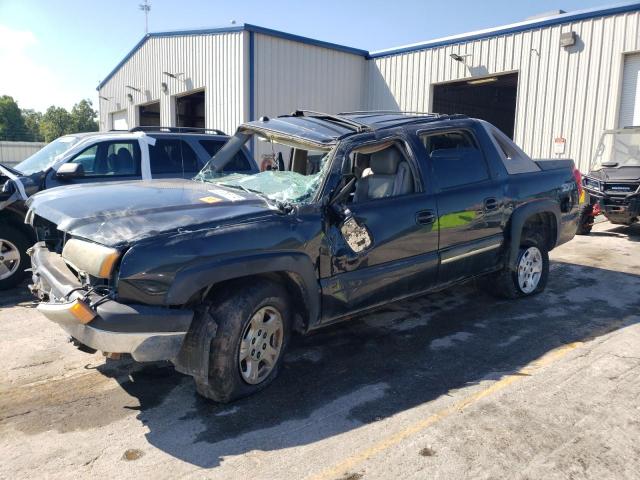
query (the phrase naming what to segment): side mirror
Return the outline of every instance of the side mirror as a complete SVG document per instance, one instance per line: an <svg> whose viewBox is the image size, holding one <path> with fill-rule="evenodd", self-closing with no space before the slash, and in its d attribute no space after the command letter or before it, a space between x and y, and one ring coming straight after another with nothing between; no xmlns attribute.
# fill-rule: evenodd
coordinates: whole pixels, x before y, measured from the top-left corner
<svg viewBox="0 0 640 480"><path fill-rule="evenodd" d="M347 217L341 225L340 228L341 233L345 241L355 254L368 250L372 244L372 240L371 235L368 229L365 225L359 223L352 215L350 211L347 211Z"/></svg>
<svg viewBox="0 0 640 480"><path fill-rule="evenodd" d="M76 178L85 176L84 169L82 164L76 163L65 163L59 167L56 173L56 177L60 179L69 179Z"/></svg>

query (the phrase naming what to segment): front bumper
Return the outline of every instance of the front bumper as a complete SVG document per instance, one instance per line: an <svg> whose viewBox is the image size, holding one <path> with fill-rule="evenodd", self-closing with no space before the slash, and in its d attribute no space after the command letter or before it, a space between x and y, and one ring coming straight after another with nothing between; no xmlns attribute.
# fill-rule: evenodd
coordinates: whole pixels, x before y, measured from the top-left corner
<svg viewBox="0 0 640 480"><path fill-rule="evenodd" d="M29 250L33 270L31 290L41 301L37 309L47 318L57 324L78 341L96 350L111 353L129 353L136 361L172 360L177 356L192 320L193 312L189 310L167 308L143 305L123 304L94 293L88 294L74 274L67 266L61 256L48 250L42 241Z"/></svg>
<svg viewBox="0 0 640 480"><path fill-rule="evenodd" d="M590 203L599 205L601 213L611 221L617 223L624 223L626 224L634 222L640 215L640 195L636 194L632 194L627 196L617 196L609 195L599 191L587 189L590 199Z"/></svg>

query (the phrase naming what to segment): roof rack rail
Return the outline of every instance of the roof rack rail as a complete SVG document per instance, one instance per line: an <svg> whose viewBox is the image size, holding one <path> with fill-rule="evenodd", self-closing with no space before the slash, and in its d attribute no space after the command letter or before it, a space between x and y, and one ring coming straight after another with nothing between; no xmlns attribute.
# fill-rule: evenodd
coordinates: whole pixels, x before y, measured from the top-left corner
<svg viewBox="0 0 640 480"><path fill-rule="evenodd" d="M337 115L347 115L370 114L399 114L412 115L435 116L439 116L442 114L431 112L411 111L389 110L362 110L358 111L353 111L341 112Z"/></svg>
<svg viewBox="0 0 640 480"><path fill-rule="evenodd" d="M429 117L433 117L435 119L447 119L468 118L467 114L461 114L457 113L451 114L445 114L433 112L412 111L390 110L363 110L361 111L357 111L341 112L337 115L352 115L375 114L390 114L413 115Z"/></svg>
<svg viewBox="0 0 640 480"><path fill-rule="evenodd" d="M226 133L222 131L217 129L213 129L194 127L177 127L155 126L136 126L138 127L131 128L128 132L159 132L182 133L210 133L216 135L226 135Z"/></svg>
<svg viewBox="0 0 640 480"><path fill-rule="evenodd" d="M339 114L331 114L309 110L297 110L288 115L282 116L303 117L307 117L331 120L345 125L353 129L358 132L364 132L373 131L369 125L344 117Z"/></svg>

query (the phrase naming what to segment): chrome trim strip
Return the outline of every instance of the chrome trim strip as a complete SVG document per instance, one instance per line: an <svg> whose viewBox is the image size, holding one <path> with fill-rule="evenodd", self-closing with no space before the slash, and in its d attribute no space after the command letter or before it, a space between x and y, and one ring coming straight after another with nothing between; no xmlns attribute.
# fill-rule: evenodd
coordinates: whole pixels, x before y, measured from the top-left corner
<svg viewBox="0 0 640 480"><path fill-rule="evenodd" d="M485 247L483 247L478 249L472 250L468 252L441 260L441 264L445 264L465 258L469 257L473 255L481 253L495 249L501 247L503 244L499 243Z"/></svg>

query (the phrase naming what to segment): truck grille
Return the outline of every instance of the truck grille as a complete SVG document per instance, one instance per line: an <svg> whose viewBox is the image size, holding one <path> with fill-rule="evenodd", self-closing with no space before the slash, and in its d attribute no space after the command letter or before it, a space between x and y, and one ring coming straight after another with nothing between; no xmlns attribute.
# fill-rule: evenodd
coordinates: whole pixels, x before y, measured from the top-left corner
<svg viewBox="0 0 640 480"><path fill-rule="evenodd" d="M604 187L604 192L609 195L614 195L625 196L633 193L637 191L640 185L639 183L606 183Z"/></svg>
<svg viewBox="0 0 640 480"><path fill-rule="evenodd" d="M65 240L65 234L56 228L58 227L53 223L37 215L34 215L32 225L36 233L37 241L44 241L49 249L58 253L61 253Z"/></svg>

